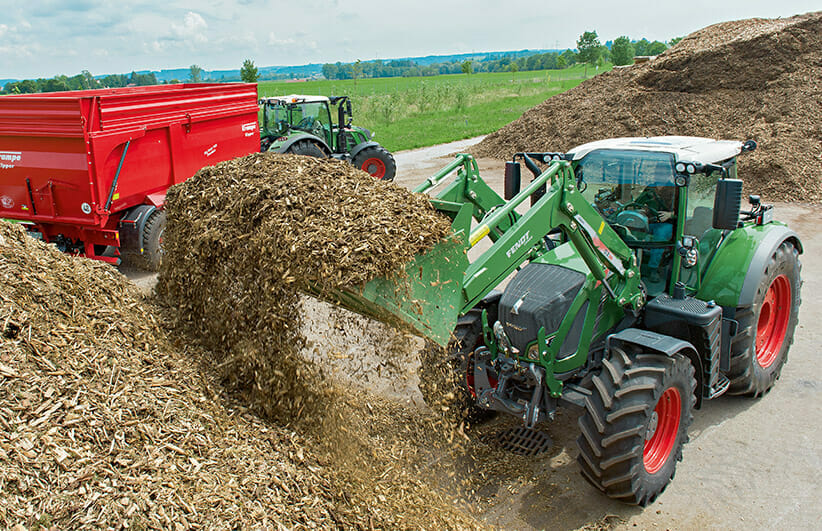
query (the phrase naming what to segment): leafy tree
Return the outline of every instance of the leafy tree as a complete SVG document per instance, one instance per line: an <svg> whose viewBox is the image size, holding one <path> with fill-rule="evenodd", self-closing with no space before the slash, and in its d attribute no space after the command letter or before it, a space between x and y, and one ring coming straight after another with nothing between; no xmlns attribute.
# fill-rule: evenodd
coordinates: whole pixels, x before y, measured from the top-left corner
<svg viewBox="0 0 822 531"><path fill-rule="evenodd" d="M595 63L600 54L601 43L598 38L596 31L585 31L580 37L577 42L578 56L579 60L585 63L585 75L587 78L587 65L591 63Z"/></svg>
<svg viewBox="0 0 822 531"><path fill-rule="evenodd" d="M565 66L571 66L577 63L578 57L576 53L573 50L567 49L561 53L561 57L565 58Z"/></svg>
<svg viewBox="0 0 822 531"><path fill-rule="evenodd" d="M462 73L469 75L471 74L473 69L471 60L464 60L461 65L461 69Z"/></svg>
<svg viewBox="0 0 822 531"><path fill-rule="evenodd" d="M634 48L628 36L621 36L615 39L611 47L611 58L614 65L627 65L632 63L634 52Z"/></svg>
<svg viewBox="0 0 822 531"><path fill-rule="evenodd" d="M650 42L644 38L634 43L635 53L638 56L642 56L649 55Z"/></svg>
<svg viewBox="0 0 822 531"><path fill-rule="evenodd" d="M201 67L195 63L190 66L189 79L192 83L200 83L202 80L202 75L203 71Z"/></svg>
<svg viewBox="0 0 822 531"><path fill-rule="evenodd" d="M664 52L667 48L666 44L659 41L655 41L650 44L648 51L648 55L658 55Z"/></svg>
<svg viewBox="0 0 822 531"><path fill-rule="evenodd" d="M515 74L519 71L519 67L517 62L512 62L509 66L509 70L512 74L512 80L513 82L515 78Z"/></svg>
<svg viewBox="0 0 822 531"><path fill-rule="evenodd" d="M56 77L51 79L45 80L42 87L39 91L46 92L51 92L66 91L71 90L65 80Z"/></svg>
<svg viewBox="0 0 822 531"><path fill-rule="evenodd" d="M669 46L672 47L679 43L683 38L684 37L674 37L676 38L672 38L668 43Z"/></svg>
<svg viewBox="0 0 822 531"><path fill-rule="evenodd" d="M564 55L560 55L557 59L556 64L557 68L560 69L566 68L568 65L567 61Z"/></svg>
<svg viewBox="0 0 822 531"><path fill-rule="evenodd" d="M259 74L257 69L254 63L251 59L245 59L240 71L240 76L242 80L247 83L255 83L259 78Z"/></svg>

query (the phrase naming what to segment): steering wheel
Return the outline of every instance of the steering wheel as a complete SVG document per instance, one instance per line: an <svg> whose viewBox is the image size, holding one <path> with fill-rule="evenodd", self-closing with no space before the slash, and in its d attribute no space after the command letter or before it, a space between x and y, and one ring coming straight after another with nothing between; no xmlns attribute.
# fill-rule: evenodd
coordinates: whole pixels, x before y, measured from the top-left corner
<svg viewBox="0 0 822 531"><path fill-rule="evenodd" d="M312 116L308 116L301 119L295 127L300 129L307 130L311 129L313 127L316 120Z"/></svg>
<svg viewBox="0 0 822 531"><path fill-rule="evenodd" d="M633 207L635 207L631 210L640 210L645 209L649 212L650 216L644 216L647 218L658 219L660 215L659 211L645 204L634 201L619 207L616 212L617 215Z"/></svg>

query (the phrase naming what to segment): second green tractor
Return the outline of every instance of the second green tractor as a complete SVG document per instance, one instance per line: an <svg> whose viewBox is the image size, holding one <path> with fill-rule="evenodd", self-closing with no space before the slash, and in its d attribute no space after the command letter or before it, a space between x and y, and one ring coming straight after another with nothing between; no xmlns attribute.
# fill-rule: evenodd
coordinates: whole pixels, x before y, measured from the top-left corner
<svg viewBox="0 0 822 531"><path fill-rule="evenodd" d="M279 153L291 153L319 157L333 157L349 161L356 167L381 180L392 181L396 173L396 163L391 153L373 139L373 133L367 129L352 125L352 105L349 96L332 97L304 95L285 96L264 98L259 101L261 108L261 151L271 151ZM336 110L336 122L331 118L335 115L331 110Z"/></svg>

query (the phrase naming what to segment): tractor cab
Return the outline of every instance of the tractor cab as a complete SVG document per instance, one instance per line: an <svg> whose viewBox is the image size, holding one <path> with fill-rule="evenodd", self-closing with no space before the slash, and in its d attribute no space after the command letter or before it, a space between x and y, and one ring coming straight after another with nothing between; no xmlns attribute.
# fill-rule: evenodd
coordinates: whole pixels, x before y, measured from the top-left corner
<svg viewBox="0 0 822 531"><path fill-rule="evenodd" d="M334 138L331 132L337 129L332 122L329 104L329 98L322 96L313 96L291 95L282 97L269 98L261 100L262 112L262 122L261 133L264 139L274 139L285 137L294 132L302 132L311 134L324 140L329 146L333 147Z"/></svg>
<svg viewBox="0 0 822 531"><path fill-rule="evenodd" d="M588 201L636 253L643 280L650 295L660 294L679 280L688 280L694 271L683 271L694 266L693 260L701 240L710 240L725 227L714 227L718 183L721 179L736 183L736 157L743 151L753 149L755 144L690 137L652 137L648 138L620 138L594 142L577 147L565 156L572 160L580 189ZM720 212L733 220L738 219L739 208L722 204L719 208L730 212Z"/></svg>

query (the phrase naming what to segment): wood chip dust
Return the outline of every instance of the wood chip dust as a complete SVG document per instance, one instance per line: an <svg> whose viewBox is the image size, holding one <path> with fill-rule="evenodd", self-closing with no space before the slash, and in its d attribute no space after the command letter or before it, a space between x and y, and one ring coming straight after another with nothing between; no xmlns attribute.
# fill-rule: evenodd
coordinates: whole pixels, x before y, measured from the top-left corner
<svg viewBox="0 0 822 531"><path fill-rule="evenodd" d="M580 144L609 137L669 135L686 135L739 140L754 139L760 145L755 152L739 157L740 174L748 191L775 200L819 202L822 198L822 11L783 19L751 19L716 24L694 32L653 61L603 73L566 92L553 97L524 113L522 117L485 138L474 150L477 156L505 159L520 151L566 151Z"/></svg>
<svg viewBox="0 0 822 531"><path fill-rule="evenodd" d="M369 478L342 471L331 453L321 451L322 443L286 424L267 421L224 393L218 381L199 369L213 367L197 361L211 358L175 337L168 339L161 322L170 318L152 307L121 274L107 264L71 257L29 237L21 227L0 221L0 528L160 528L164 529L241 528L292 529L471 528L477 525L446 497L429 488L399 457L390 465L381 460L380 474ZM356 445L368 442L376 456L403 446L378 444L391 438L359 438L348 447L368 458L368 453ZM367 403L387 420L404 420L411 435L423 428L373 399ZM371 433L353 422L348 429ZM394 430L403 442L402 430ZM371 422L360 416L359 424Z"/></svg>

